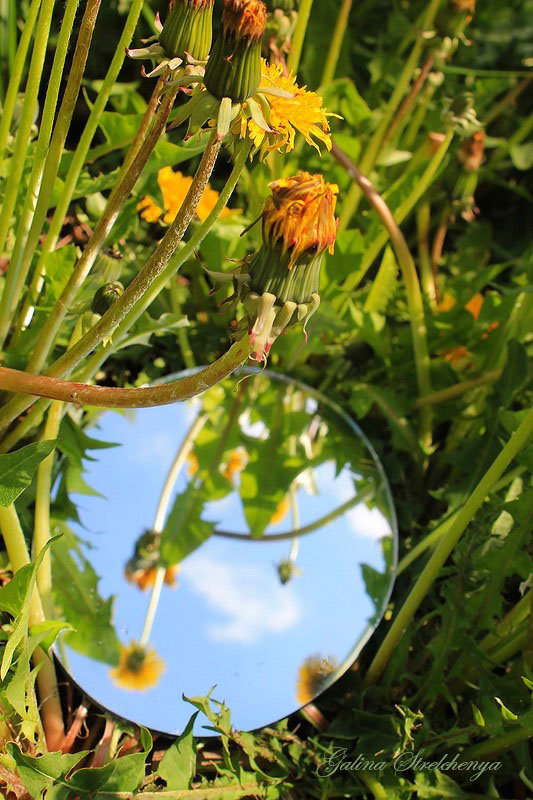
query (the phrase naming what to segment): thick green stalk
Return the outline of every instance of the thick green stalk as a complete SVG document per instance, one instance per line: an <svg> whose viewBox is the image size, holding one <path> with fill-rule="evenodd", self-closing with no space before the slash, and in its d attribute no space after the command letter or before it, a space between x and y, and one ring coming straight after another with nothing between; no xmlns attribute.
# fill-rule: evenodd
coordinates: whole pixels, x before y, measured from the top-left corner
<svg viewBox="0 0 533 800"><path fill-rule="evenodd" d="M526 416L496 458L460 510L427 563L395 619L368 670L364 682L366 687L379 679L404 632L426 595L437 578L442 568L455 546L489 493L513 459L529 442L533 434L533 410L529 410Z"/></svg>
<svg viewBox="0 0 533 800"><path fill-rule="evenodd" d="M386 107L380 124L374 133L361 159L359 166L363 174L369 174L377 161L382 145L390 124L402 99L407 92L415 70L426 42L422 36L418 34L414 45ZM357 209L362 196L362 190L356 185L352 185L344 201L339 221L339 232L346 230ZM440 4L442 0L430 0L422 21L422 30L426 30L432 26Z"/></svg>
<svg viewBox="0 0 533 800"><path fill-rule="evenodd" d="M77 383L42 375L38 375L0 367L0 388L73 403L79 406L84 405L117 408L137 408L159 406L189 399L214 385L230 374L246 360L254 348L247 335L231 347L229 351L208 367L190 377L183 378L177 381L147 388L117 388Z"/></svg>
<svg viewBox="0 0 533 800"><path fill-rule="evenodd" d="M432 183L453 138L453 131L450 130L438 148L423 174L409 195L393 213L397 224L401 224L427 190ZM342 287L344 292L353 291L361 282L373 262L389 238L389 233L386 229L370 244L364 255L360 268L347 277Z"/></svg>
<svg viewBox="0 0 533 800"><path fill-rule="evenodd" d="M322 75L320 86L322 87L328 84L333 80L347 26L349 16L353 0L342 0L333 34L331 40Z"/></svg>
<svg viewBox="0 0 533 800"><path fill-rule="evenodd" d="M234 167L212 211L187 242L174 259L170 260L163 272L155 278L153 282L135 301L131 308L117 320L108 316L109 312L101 319L99 324L106 319L106 328L94 326L80 342L85 342L80 354L79 344L67 351L49 370L50 375L68 375L86 355L94 349L114 331L114 342L119 344L129 329L159 293L165 284L186 260L192 256L215 223L230 197L237 183L251 149L250 143L243 143L236 155ZM26 409L32 404L33 399L23 396L12 398L0 411L0 430L4 429ZM113 349L109 344L94 354L90 360L92 368L83 374L86 381L101 366ZM7 436L11 442L17 442L18 428ZM120 303L126 293L113 305ZM24 425L25 419L19 425Z"/></svg>
<svg viewBox="0 0 533 800"><path fill-rule="evenodd" d="M4 254L7 236L11 225L11 220L21 184L21 180L31 135L31 130L37 106L37 101L44 61L46 53L54 4L54 0L43 0L36 31L34 44L20 121L14 146L12 158L9 163L10 169L5 188L2 206L0 213L0 254Z"/></svg>
<svg viewBox="0 0 533 800"><path fill-rule="evenodd" d="M533 728L515 727L507 732L493 737L481 743L468 748L461 753L461 762L476 760L489 760L522 742L526 742L533 737Z"/></svg>
<svg viewBox="0 0 533 800"><path fill-rule="evenodd" d="M82 20L67 82L50 141L41 157L37 159L38 171L35 177L39 180L33 191L28 191L22 222L19 226L8 273L8 281L12 282L12 289L8 292L7 285L0 308L0 346L4 342L7 331L15 314L38 243L48 210L51 196L66 138L81 85L88 53L101 0L88 0ZM54 117L53 112L47 120L46 125L51 125ZM47 116L43 113L43 122Z"/></svg>
<svg viewBox="0 0 533 800"><path fill-rule="evenodd" d="M42 368L61 325L83 283L88 275L101 249L115 222L122 207L129 197L133 188L161 135L174 101L175 93L170 92L166 96L158 112L153 125L127 172L111 193L104 212L61 294L44 324L35 343L31 357L28 363L28 370L36 372Z"/></svg>
<svg viewBox="0 0 533 800"><path fill-rule="evenodd" d="M38 137L33 156L33 165L26 193L26 198L17 228L15 243L0 304L0 350L3 346L18 302L15 297L16 289L24 284L26 275L20 275L22 253L32 222L35 206L35 200L39 193L44 174L45 164L49 152L50 140L70 37L79 2L79 0L68 0L62 22L56 46L52 68L49 79Z"/></svg>
<svg viewBox="0 0 533 800"><path fill-rule="evenodd" d="M26 57L37 17L41 4L41 0L32 0L25 22L23 30L16 53L14 63L10 73L10 78L0 118L0 162L4 160L6 146L8 139L19 89L26 61Z"/></svg>
<svg viewBox="0 0 533 800"><path fill-rule="evenodd" d="M41 274L45 267L46 260L49 254L55 247L88 151L110 95L114 87L125 57L125 50L129 45L135 30L144 0L133 0L112 60L85 125L77 147L73 155L65 180L62 193L55 210L36 268L36 273Z"/></svg>
<svg viewBox="0 0 533 800"><path fill-rule="evenodd" d="M421 408L427 405L436 405L456 398L467 392L498 380L502 373L502 368L485 373L477 378L460 382L430 394L421 396L417 398L414 404L414 408Z"/></svg>
<svg viewBox="0 0 533 800"><path fill-rule="evenodd" d="M292 39L290 52L287 61L288 69L296 75L298 71L302 50L313 0L300 0L298 11L298 18Z"/></svg>
<svg viewBox="0 0 533 800"><path fill-rule="evenodd" d="M47 744L49 750L58 750L64 738L64 726L58 692L57 680L53 660L38 647L34 652L32 657L35 666L40 666L37 676L37 683L41 700L40 713ZM0 507L0 527L12 569L16 573L22 567L30 563L30 558L23 533L14 504L6 508ZM38 591L35 586L30 603L30 625L38 625L44 621L44 615Z"/></svg>

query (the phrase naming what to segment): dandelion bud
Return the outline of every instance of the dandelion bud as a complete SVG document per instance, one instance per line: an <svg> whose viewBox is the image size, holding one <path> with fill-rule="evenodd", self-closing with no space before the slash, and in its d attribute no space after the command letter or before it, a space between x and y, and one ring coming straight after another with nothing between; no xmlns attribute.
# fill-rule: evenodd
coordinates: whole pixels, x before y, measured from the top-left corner
<svg viewBox="0 0 533 800"><path fill-rule="evenodd" d="M167 57L171 59L175 58L186 59L186 54L192 55L194 59L202 61L207 58L211 46L212 36L212 14L214 0L177 0L167 18L159 35L159 43L164 50Z"/></svg>
<svg viewBox="0 0 533 800"><path fill-rule="evenodd" d="M92 301L91 308L92 312L103 316L111 307L116 300L122 295L124 288L120 282L106 283L96 291Z"/></svg>
<svg viewBox="0 0 533 800"><path fill-rule="evenodd" d="M244 303L248 316L256 360L262 360L268 354L273 342L290 325L302 322L304 327L321 302L318 293L322 257L325 250L333 251L337 230L337 222L334 215L338 186L324 182L322 176L301 171L297 176L276 181L269 184L273 194L265 201L262 217L263 246L252 258L248 267L249 273L248 292L244 297Z"/></svg>
<svg viewBox="0 0 533 800"><path fill-rule="evenodd" d="M463 142L458 152L458 159L465 172L478 172L484 157L485 135L484 130L479 130Z"/></svg>
<svg viewBox="0 0 533 800"><path fill-rule="evenodd" d="M204 82L207 89L217 100L227 97L236 103L243 102L255 92L259 84L261 76L261 41L265 31L267 14L265 4L260 0L225 0L222 21L222 29L214 45L206 67Z"/></svg>
<svg viewBox="0 0 533 800"><path fill-rule="evenodd" d="M461 35L466 27L470 22L474 13L476 0L448 0L448 2L437 16L436 23L436 27L440 34L444 36L457 37Z"/></svg>

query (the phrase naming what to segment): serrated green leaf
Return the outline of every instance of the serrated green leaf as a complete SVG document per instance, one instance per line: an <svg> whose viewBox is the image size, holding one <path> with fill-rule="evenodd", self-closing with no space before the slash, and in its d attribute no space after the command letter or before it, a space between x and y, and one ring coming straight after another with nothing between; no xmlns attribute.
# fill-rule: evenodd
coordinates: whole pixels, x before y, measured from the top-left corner
<svg viewBox="0 0 533 800"><path fill-rule="evenodd" d="M161 557L168 566L178 563L205 542L213 532L216 524L200 519L206 501L205 490L196 487L190 483L185 490L176 496L171 510L161 534Z"/></svg>
<svg viewBox="0 0 533 800"><path fill-rule="evenodd" d="M387 246L384 253L380 267L372 285L364 306L364 312L373 312L384 313L391 298L396 288L398 269L394 253L391 247Z"/></svg>
<svg viewBox="0 0 533 800"><path fill-rule="evenodd" d="M167 750L160 763L157 775L165 781L167 790L190 789L196 770L197 753L193 733L194 724L199 713L199 710L192 715L183 732L172 744Z"/></svg>
<svg viewBox="0 0 533 800"><path fill-rule="evenodd" d="M38 466L55 448L58 440L47 440L30 444L12 453L0 455L0 506L7 507L13 503L17 498L29 485Z"/></svg>

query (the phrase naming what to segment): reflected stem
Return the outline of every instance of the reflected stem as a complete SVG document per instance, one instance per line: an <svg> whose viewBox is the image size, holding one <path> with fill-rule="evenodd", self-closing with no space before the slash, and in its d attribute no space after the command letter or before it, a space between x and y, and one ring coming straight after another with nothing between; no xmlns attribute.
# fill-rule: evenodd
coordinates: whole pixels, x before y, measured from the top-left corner
<svg viewBox="0 0 533 800"><path fill-rule="evenodd" d="M196 418L182 442L172 463L164 483L156 510L153 526L153 533L161 534L174 488L178 477L193 447L194 442L207 420L207 415L203 414ZM166 565L159 565L157 569L140 640L140 646L146 646L149 640L156 614L167 569Z"/></svg>
<svg viewBox="0 0 533 800"><path fill-rule="evenodd" d="M287 532L267 535L260 537L253 537L247 534L220 530L213 531L213 535L228 538L260 543L293 539L314 532L330 522L341 516L347 511L362 502L371 498L374 494L374 487L370 486L361 491L361 493L351 498L343 504L314 522L300 528Z"/></svg>
<svg viewBox="0 0 533 800"><path fill-rule="evenodd" d="M297 497L297 489L293 483L291 486L289 492L293 532L298 530L300 523L300 518ZM293 536L290 549L289 559L293 564L296 562L299 550L299 536Z"/></svg>

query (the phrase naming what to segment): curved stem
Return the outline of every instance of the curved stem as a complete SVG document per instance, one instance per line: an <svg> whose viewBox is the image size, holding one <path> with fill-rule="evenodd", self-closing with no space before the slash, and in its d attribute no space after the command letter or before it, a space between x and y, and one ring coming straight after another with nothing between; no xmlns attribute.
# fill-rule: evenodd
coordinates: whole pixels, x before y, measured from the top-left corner
<svg viewBox="0 0 533 800"><path fill-rule="evenodd" d="M427 593L438 576L442 567L488 494L516 455L527 445L533 434L533 410L530 410L480 481L457 515L423 570L395 619L371 664L365 677L364 685L368 686L379 679L404 632Z"/></svg>
<svg viewBox="0 0 533 800"><path fill-rule="evenodd" d="M292 563L295 563L299 552L299 537L294 535L294 531L298 529L300 525L300 519L297 495L297 490L292 483L289 490L293 535L290 548L289 559Z"/></svg>
<svg viewBox="0 0 533 800"><path fill-rule="evenodd" d="M0 162L4 160L5 150L9 135L21 80L31 39L41 4L41 0L32 0L26 19L15 57L13 67L10 71L10 78L0 118Z"/></svg>
<svg viewBox="0 0 533 800"><path fill-rule="evenodd" d="M397 224L401 224L430 186L435 178L438 170L453 138L453 131L449 130L445 137L439 145L434 155L420 178L409 195L402 202L394 212L394 218ZM386 229L370 243L364 255L360 268L346 278L342 287L345 292L349 292L355 289L363 279L371 265L389 238L390 234Z"/></svg>
<svg viewBox="0 0 533 800"><path fill-rule="evenodd" d="M288 69L296 75L298 71L303 45L313 1L314 0L300 0L298 11L298 20L292 37L291 48L287 62Z"/></svg>
<svg viewBox="0 0 533 800"><path fill-rule="evenodd" d="M348 510L365 501L373 495L374 491L371 486L347 501L337 508L310 524L287 532L282 532L275 534L271 534L260 537L252 537L247 534L217 530L213 530L213 535L228 538L260 543L292 539L309 534L319 529L325 525L341 516Z"/></svg>
<svg viewBox="0 0 533 800"><path fill-rule="evenodd" d="M82 359L116 328L115 340L118 344L126 333L158 294L166 283L186 260L192 256L215 223L235 188L251 148L250 144L246 143L237 152L234 167L213 209L176 256L154 280L144 293L137 300L117 325L114 319L109 322L109 329L101 330L96 326L89 331L91 338L87 343L81 355L78 348L72 348L48 370L50 375L68 375ZM8 401L0 411L0 431L4 429L33 403L32 398L21 396ZM91 358L91 372L85 374L85 381L98 369L113 350L112 345L101 349ZM13 440L18 434L18 428L8 436ZM19 426L26 424L24 419ZM119 298L115 306L123 299ZM105 314L101 321L107 318Z"/></svg>
<svg viewBox="0 0 533 800"><path fill-rule="evenodd" d="M54 4L54 0L43 0L36 31L34 44L23 105L12 156L9 163L9 175L5 186L2 205L0 212L0 254L3 254L8 232L11 225L11 220L21 185L22 176L31 134L46 51Z"/></svg>
<svg viewBox="0 0 533 800"><path fill-rule="evenodd" d="M369 181L337 146L333 144L332 153L354 179L382 220L393 245L402 274L407 296L419 395L426 395L431 392L430 363L427 341L427 333L423 300L414 260L405 239L388 206ZM425 449L431 445L432 435L432 414L429 405L421 406L420 423L420 436Z"/></svg>
<svg viewBox="0 0 533 800"><path fill-rule="evenodd" d="M253 348L247 335L237 342L221 357L211 365L192 376L154 387L138 388L119 388L98 386L67 381L47 376L23 372L6 368L0 368L0 388L19 393L28 394L73 403L79 406L86 405L114 408L138 408L159 406L189 399L214 385L231 373L247 359Z"/></svg>
<svg viewBox="0 0 533 800"><path fill-rule="evenodd" d="M79 290L89 273L105 240L110 232L122 207L128 198L162 133L175 98L175 93L169 93L160 107L152 127L138 151L129 168L112 192L107 203L105 210L66 285L41 330L34 346L32 355L28 363L28 370L35 373L41 369L52 346L59 329Z"/></svg>
<svg viewBox="0 0 533 800"><path fill-rule="evenodd" d="M28 192L24 214L28 214L27 222L19 226L7 278L12 271L13 290L10 299L2 297L1 314L7 314L7 325L11 324L17 308L46 217L66 138L78 97L101 0L89 0L81 22L75 49L67 82L49 145L43 155L44 161L39 177L40 187L35 191ZM6 323L3 318L0 327L0 340L3 341L7 332ZM50 125L53 121L54 114L50 114Z"/></svg>
<svg viewBox="0 0 533 800"><path fill-rule="evenodd" d="M179 448L165 480L157 507L152 529L154 533L162 533L166 516L176 481L193 447L195 439L207 421L207 415L198 415L186 435ZM166 572L166 566L159 566L157 569L140 640L141 646L146 646L149 640L163 585Z"/></svg>
<svg viewBox="0 0 533 800"><path fill-rule="evenodd" d="M496 381L502 375L502 369L497 369L486 373L476 378L464 381L458 383L427 395L421 396L414 401L414 408L420 408L430 405L435 405L457 398L463 394L479 387Z"/></svg>

